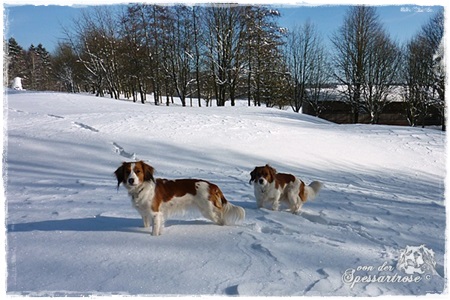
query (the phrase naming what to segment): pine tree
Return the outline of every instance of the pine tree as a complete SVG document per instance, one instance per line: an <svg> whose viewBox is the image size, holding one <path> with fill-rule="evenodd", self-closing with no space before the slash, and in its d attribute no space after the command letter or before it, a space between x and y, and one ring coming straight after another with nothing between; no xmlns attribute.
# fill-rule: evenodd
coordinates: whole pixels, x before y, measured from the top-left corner
<svg viewBox="0 0 450 300"><path fill-rule="evenodd" d="M26 75L26 69L27 69L25 57L25 52L23 48L19 45L15 39L11 37L8 41L7 57L8 69L8 83L12 82L12 80L16 77L24 78Z"/></svg>
<svg viewBox="0 0 450 300"><path fill-rule="evenodd" d="M52 81L51 76L52 69L49 52L44 48L42 44L37 44L39 45L35 49L38 61L38 66L37 89L40 90L50 90L51 88Z"/></svg>
<svg viewBox="0 0 450 300"><path fill-rule="evenodd" d="M40 44L36 47L33 45L31 45L28 50L26 57L27 63L27 74L25 77L26 81L29 85L29 89L36 90L47 90L51 89L51 66L50 55L48 51L44 48L42 44Z"/></svg>

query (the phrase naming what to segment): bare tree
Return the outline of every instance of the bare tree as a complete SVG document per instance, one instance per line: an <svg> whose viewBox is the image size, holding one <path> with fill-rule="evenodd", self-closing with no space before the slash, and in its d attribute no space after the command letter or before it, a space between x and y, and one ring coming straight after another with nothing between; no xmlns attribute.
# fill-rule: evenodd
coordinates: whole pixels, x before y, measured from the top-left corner
<svg viewBox="0 0 450 300"><path fill-rule="evenodd" d="M354 6L349 9L345 17L343 25L332 35L331 40L336 52L334 57L335 67L335 77L340 84L344 86L344 98L351 106L354 124L358 122L362 99L365 78L367 70L367 64L370 54L373 50L374 40L382 30L382 28L377 16L375 7L363 6Z"/></svg>
<svg viewBox="0 0 450 300"><path fill-rule="evenodd" d="M289 69L290 79L290 89L291 95L289 95L290 105L295 112L299 112L304 102L308 101L318 108L319 102L322 95L322 89L328 82L327 73L327 63L324 46L316 28L310 21L306 21L302 26L298 26L288 33L285 51L286 63Z"/></svg>
<svg viewBox="0 0 450 300"><path fill-rule="evenodd" d="M404 79L405 77L404 94L405 102L407 105L407 120L411 126L415 126L421 119L424 120L428 112L430 106L427 100L424 84L428 82L429 75L427 71L426 65L424 66L422 57L426 57L427 53L424 52L424 48L421 44L425 41L419 37L416 37L409 42L406 46L404 69Z"/></svg>
<svg viewBox="0 0 450 300"><path fill-rule="evenodd" d="M231 99L233 106L235 98L238 76L242 70L242 46L245 42L243 39L243 32L244 28L242 23L244 10L243 7L231 5L220 5L212 5L206 9L206 26L208 29L208 38L206 42L208 51L207 53L210 66L210 70L214 83L214 90L218 106L224 106L227 100Z"/></svg>
<svg viewBox="0 0 450 300"><path fill-rule="evenodd" d="M378 32L375 32L373 38L370 42L370 49L366 59L363 86L362 85L361 105L362 109L369 115L371 124L375 124L379 122L379 118L386 105L393 101L388 96L392 95L398 81L398 71L401 60L401 52L395 43L391 41L388 35L382 29Z"/></svg>
<svg viewBox="0 0 450 300"><path fill-rule="evenodd" d="M177 95L181 99L182 106L186 106L186 98L191 95L192 90L191 86L195 84L194 69L195 58L194 31L190 9L186 6L178 5L171 8L170 12L171 20L168 24L167 41L165 42L164 53L165 53L162 65L175 90Z"/></svg>
<svg viewBox="0 0 450 300"><path fill-rule="evenodd" d="M442 39L438 47L438 48L433 56L433 71L435 78L435 89L437 93L436 102L435 106L438 108L441 114L442 127L442 131L446 131L446 126L445 93L446 68L445 59L445 53L443 41Z"/></svg>
<svg viewBox="0 0 450 300"><path fill-rule="evenodd" d="M135 4L137 5L129 5L122 13L120 20L120 29L122 52L121 50L122 73L122 80L124 84L124 92L127 98L132 97L133 101L137 102L137 95L139 94L141 103L145 103L147 91L149 90L149 82L151 66L151 61L149 57L148 40L148 34L146 26L144 6Z"/></svg>
<svg viewBox="0 0 450 300"><path fill-rule="evenodd" d="M65 43L59 43L56 49L52 58L53 74L61 90L72 93L76 93L81 91L80 87L83 75L83 71L82 67L77 61L78 57L69 44Z"/></svg>
<svg viewBox="0 0 450 300"><path fill-rule="evenodd" d="M276 98L278 85L283 83L283 76L286 76L280 47L283 43L282 38L285 31L277 25L276 20L280 15L279 11L265 6L246 6L245 11L244 27L245 25L243 50L245 54L245 69L247 77L246 84L248 103L249 106L252 98L255 105L260 106L262 102L269 106L277 105L274 103L279 102ZM274 77L280 79L275 84Z"/></svg>
<svg viewBox="0 0 450 300"><path fill-rule="evenodd" d="M445 130L445 80L446 74L443 65L443 48L442 41L444 29L444 19L443 12L441 9L432 17L428 23L424 25L417 35L408 42L405 48L405 55L403 73L405 82L404 91L404 98L407 105L407 112L408 120L411 126L416 126L420 121L425 127L425 119L428 115L431 108L435 107L441 112L442 126L442 130Z"/></svg>
<svg viewBox="0 0 450 300"><path fill-rule="evenodd" d="M146 93L152 91L154 96L154 100L156 105L162 102L164 83L167 78L162 66L164 45L168 31L165 26L170 22L166 19L169 17L168 11L168 7L155 5L139 4L128 5L127 12L123 14L121 22L123 39L124 38L128 49L124 49L125 53L129 50L128 72L134 75L130 80L138 88L141 95L141 102L145 104L146 98Z"/></svg>
<svg viewBox="0 0 450 300"><path fill-rule="evenodd" d="M112 98L118 99L120 94L119 61L119 37L116 29L118 25L115 17L115 13L112 9L105 7L97 7L89 12L85 9L80 18L74 21L75 32L68 32L67 37L78 56L78 60L82 63L88 72L93 90L98 96L103 96L105 90L109 92Z"/></svg>
<svg viewBox="0 0 450 300"><path fill-rule="evenodd" d="M306 99L309 104L315 113L315 116L319 116L325 107L325 101L330 99L331 95L330 96L331 77L330 70L332 69L331 64L328 58L328 53L325 48L322 44L317 50L317 52L314 64L315 67L313 68L310 81L308 86L307 95Z"/></svg>
<svg viewBox="0 0 450 300"><path fill-rule="evenodd" d="M432 53L433 92L431 96L435 101L434 105L439 111L441 115L442 127L442 131L446 130L445 88L446 72L443 35L444 37L444 15L443 10L439 10L422 29L422 31L428 42Z"/></svg>
<svg viewBox="0 0 450 300"><path fill-rule="evenodd" d="M192 12L193 39L194 53L195 76L196 84L196 91L198 99L198 106L201 107L201 100L202 90L201 85L202 87L201 80L201 68L200 63L201 65L202 43L203 39L202 34L203 30L201 20L201 11L198 6L193 6L191 10Z"/></svg>
<svg viewBox="0 0 450 300"><path fill-rule="evenodd" d="M278 11L258 6L249 8L237 5L223 4L191 7L179 5L173 6L164 6L140 4L130 4L119 14L104 8L90 8L78 19L74 21L73 31L66 29L68 41L86 70L85 79L97 95L102 96L107 91L115 98L122 94L136 102L140 93L141 102L145 103L146 94L152 91L157 105L161 103L164 94L168 105L176 94L186 106L186 99L197 95L200 107L202 97L208 100L216 99L217 105L222 106L228 101L234 106L236 99L246 93L246 78L249 98L271 105L279 105L285 91L286 71L279 47L282 43L281 32L273 20L279 15ZM248 16L258 16L254 20Z"/></svg>

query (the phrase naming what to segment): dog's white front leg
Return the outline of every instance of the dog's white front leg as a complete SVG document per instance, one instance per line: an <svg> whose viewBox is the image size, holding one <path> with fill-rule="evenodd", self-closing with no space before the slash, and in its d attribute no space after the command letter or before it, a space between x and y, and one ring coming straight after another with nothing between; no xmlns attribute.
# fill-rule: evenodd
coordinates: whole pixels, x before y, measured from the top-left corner
<svg viewBox="0 0 450 300"><path fill-rule="evenodd" d="M163 216L161 212L154 212L153 215L153 224L152 235L155 236L159 236L161 233L162 228L163 224Z"/></svg>
<svg viewBox="0 0 450 300"><path fill-rule="evenodd" d="M264 199L261 198L257 198L257 206L258 208L262 208L264 204Z"/></svg>
<svg viewBox="0 0 450 300"><path fill-rule="evenodd" d="M274 211L278 211L279 207L279 199L277 198L276 197L273 201L272 210Z"/></svg>

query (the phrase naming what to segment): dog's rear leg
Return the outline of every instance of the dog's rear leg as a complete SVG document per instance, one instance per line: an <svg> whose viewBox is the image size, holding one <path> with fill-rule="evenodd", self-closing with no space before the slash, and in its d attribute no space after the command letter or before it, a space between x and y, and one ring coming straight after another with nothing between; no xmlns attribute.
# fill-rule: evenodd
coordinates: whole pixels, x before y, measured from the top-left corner
<svg viewBox="0 0 450 300"><path fill-rule="evenodd" d="M302 207L304 203L299 199L298 199L299 201L295 204L291 204L291 213L295 214L299 214Z"/></svg>
<svg viewBox="0 0 450 300"><path fill-rule="evenodd" d="M206 218L219 225L223 225L224 223L222 214L218 209L213 206L213 204L208 201L209 202L202 203L202 205L197 204L202 215Z"/></svg>

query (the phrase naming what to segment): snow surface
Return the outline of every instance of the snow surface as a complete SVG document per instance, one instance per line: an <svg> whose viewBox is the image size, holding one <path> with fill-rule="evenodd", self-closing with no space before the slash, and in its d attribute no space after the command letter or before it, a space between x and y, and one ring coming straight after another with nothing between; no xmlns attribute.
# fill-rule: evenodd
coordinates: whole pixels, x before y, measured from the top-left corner
<svg viewBox="0 0 450 300"><path fill-rule="evenodd" d="M390 126L338 125L309 116L275 109L250 107L201 107L157 106L83 95L9 91L6 105L7 127L5 144L7 273L6 291L8 295L54 296L125 295L352 296L447 294L444 262L446 217L444 199L445 157L445 134L437 130ZM195 212L169 218L162 236L154 237L144 228L123 187L117 191L113 173L121 161L144 159L156 168L156 176L167 178L202 178L218 184L229 201L246 208L246 220L239 226L216 226ZM318 179L326 186L314 201L305 204L301 215L257 209L249 174L253 167L268 163L281 172L293 173L307 183ZM406 275L395 268L401 251L407 246L423 245L435 252L436 273L420 275L420 282L355 282L358 276ZM342 280L344 272L354 269L353 287ZM391 267L386 271L379 270L382 265Z"/></svg>

